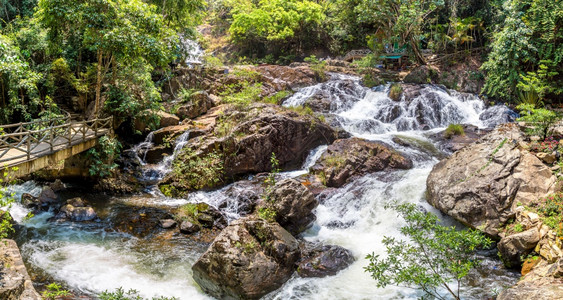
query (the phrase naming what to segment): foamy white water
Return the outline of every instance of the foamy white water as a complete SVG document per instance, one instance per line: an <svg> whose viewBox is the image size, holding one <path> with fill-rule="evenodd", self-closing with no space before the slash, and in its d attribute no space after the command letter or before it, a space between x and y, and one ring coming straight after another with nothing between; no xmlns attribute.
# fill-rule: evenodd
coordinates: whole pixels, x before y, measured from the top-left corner
<svg viewBox="0 0 563 300"><path fill-rule="evenodd" d="M361 86L357 77L334 74L329 82L302 89L284 103L285 107L303 105L312 97L321 94L331 100L330 113L334 114L338 123L353 136L383 141L414 158L414 169L371 174L356 179L322 201L316 210L317 222L303 235L307 241L339 245L351 250L356 260L353 265L334 276L323 278L300 278L296 275L281 288L264 297L271 299L415 299L421 296L419 291L396 287L376 288L374 281L363 269L368 263L364 256L371 253L386 255L381 241L385 235L399 237L399 229L403 223L394 211L384 209L385 203L415 203L435 212L425 201L426 179L437 159L418 150L394 144L392 138L396 135L405 136L427 144L432 143L424 135L429 131L437 131L451 123L467 123L482 127L490 127L506 120L507 109L501 106L486 108L478 97L459 94L432 86L424 86L417 98L396 103L387 97L387 86L372 90ZM120 287L138 289L145 298L160 295L177 297L181 299L208 299L192 280L191 266L203 250L172 243L166 248L123 234L107 232L105 224L56 224L46 221L52 215L45 213L25 222L28 232L22 243L22 253L29 263L76 290L91 294ZM238 196L259 197L245 182L239 182L215 191L193 193L186 199L168 199L155 192L151 201L171 206L192 202L204 202L222 209L229 220L240 218L241 209ZM509 273L501 272L482 280L478 285L464 289L464 299L481 299L487 296L493 288L499 288L517 279ZM187 142L188 132L176 141L174 154L156 166L149 166L155 179L169 172L172 159ZM312 150L301 170L280 173L283 178L303 175L326 150L326 145ZM19 195L24 191L38 193L37 187L28 184L17 188ZM19 206L23 215L25 208Z"/></svg>

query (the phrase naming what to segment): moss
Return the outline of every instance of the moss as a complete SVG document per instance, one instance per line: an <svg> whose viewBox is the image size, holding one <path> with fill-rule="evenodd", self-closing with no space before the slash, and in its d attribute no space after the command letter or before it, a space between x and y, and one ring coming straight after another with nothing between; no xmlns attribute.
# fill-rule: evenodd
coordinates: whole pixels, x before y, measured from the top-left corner
<svg viewBox="0 0 563 300"><path fill-rule="evenodd" d="M446 129L444 133L444 137L448 139L452 138L454 136L461 136L465 135L463 127L461 124L450 124Z"/></svg>

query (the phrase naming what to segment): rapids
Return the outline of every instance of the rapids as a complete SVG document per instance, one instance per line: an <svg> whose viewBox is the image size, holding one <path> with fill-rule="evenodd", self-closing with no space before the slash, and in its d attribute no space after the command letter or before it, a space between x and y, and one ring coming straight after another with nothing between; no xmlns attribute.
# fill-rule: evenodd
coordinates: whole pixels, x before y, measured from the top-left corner
<svg viewBox="0 0 563 300"><path fill-rule="evenodd" d="M482 100L472 95L465 95L430 85L419 86L419 95L413 99L396 102L387 97L389 86L381 86L372 90L362 86L358 77L334 74L328 82L302 89L284 102L284 106L304 105L318 94L329 95L331 105L328 114L333 117L333 123L352 135L366 139L384 141L413 158L415 167L410 170L375 173L356 179L321 201L316 211L317 221L303 236L306 240L342 246L352 251L356 259L355 263L335 276L323 278L300 278L296 275L281 288L267 295L265 299L415 299L422 295L416 290L394 287L379 289L363 269L367 264L365 257L368 253L385 254L381 241L384 236L398 236L402 222L393 211L384 209L385 204L391 201L416 203L440 215L437 211L428 205L424 198L427 176L438 159L434 156L395 144L392 139L397 134L433 146L427 135L431 132L437 132L451 123L467 123L483 128L510 121L513 116L510 110L503 106L486 107ZM93 203L102 221L88 224L49 222L50 213L43 213L28 220L22 220L27 212L19 203L12 206L12 212L23 228L17 240L25 260L35 277L58 281L73 290L88 295L118 288L136 289L144 296L174 296L180 299L209 299L199 289L192 279L191 266L205 249L205 245L180 236L169 239L141 239L112 229L116 211L124 206L138 207L143 206L173 207L189 202L206 202L216 207L222 207L229 221L240 217L237 204L230 200L225 191L231 188L240 193L246 192L243 186L236 183L214 191L193 193L186 199L170 199L155 191L140 196L112 197L85 194L81 196ZM464 292L464 299L481 299L492 296L492 291L516 283L518 275L504 269L494 253L482 253L485 263L481 269L473 271ZM187 133L175 142L175 153L156 166L145 165L144 181L151 182L160 179L170 170L171 160L186 142ZM312 150L302 169L280 173L285 177L295 177L306 173L327 147L322 146ZM33 182L11 187L18 197L23 192L37 194L40 190ZM143 164L143 149L151 145L150 137L135 149L139 159ZM454 224L450 219L444 218L445 222Z"/></svg>

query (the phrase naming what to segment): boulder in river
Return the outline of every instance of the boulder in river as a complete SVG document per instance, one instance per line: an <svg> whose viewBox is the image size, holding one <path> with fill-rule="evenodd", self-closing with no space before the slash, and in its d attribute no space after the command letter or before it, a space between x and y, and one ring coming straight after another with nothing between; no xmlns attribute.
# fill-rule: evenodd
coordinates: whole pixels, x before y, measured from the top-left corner
<svg viewBox="0 0 563 300"><path fill-rule="evenodd" d="M525 205L555 191L557 180L548 166L544 165L536 156L523 149L522 145L524 137L516 124L506 124L498 127L492 132L470 145L454 153L450 158L446 159L435 165L427 180L427 199L430 204L457 220L473 228L477 228L494 238L499 239L499 229L511 218L515 215L514 208L519 205Z"/></svg>
<svg viewBox="0 0 563 300"><path fill-rule="evenodd" d="M56 215L55 219L62 221L68 220L69 221L78 222L91 221L97 218L97 214L91 206L85 204L81 198L78 197L67 200L66 204L60 208L60 212Z"/></svg>
<svg viewBox="0 0 563 300"><path fill-rule="evenodd" d="M254 217L246 217L233 222L221 232L207 250L196 262L192 268L194 279L206 293L219 299L257 299L280 287L290 278L294 271L294 266L300 255L298 242L292 235L275 222L271 223Z"/></svg>
<svg viewBox="0 0 563 300"><path fill-rule="evenodd" d="M497 297L498 300L544 300L563 299L563 258L560 258L558 261L552 264L542 261L530 272L521 278L519 282L514 286L504 290Z"/></svg>
<svg viewBox="0 0 563 300"><path fill-rule="evenodd" d="M352 178L370 173L391 169L408 169L412 168L412 161L383 143L364 140L359 138L350 138L335 141L327 150L310 170L315 175L319 176L326 186L331 187L340 187L346 183Z"/></svg>
<svg viewBox="0 0 563 300"><path fill-rule="evenodd" d="M301 166L311 149L323 144L328 144L335 140L335 132L330 127L314 116L300 113L274 105L257 103L247 111L243 112L235 110L226 112L216 124L214 131L207 135L191 139L174 161L177 166L192 164L203 165L199 169L191 168L183 172L173 172L161 182L160 189L169 192L174 196L181 196L190 190L215 186L250 173L257 173L270 171L272 167L270 159L274 152L280 165L288 168ZM206 170L211 172L202 172Z"/></svg>
<svg viewBox="0 0 563 300"><path fill-rule="evenodd" d="M340 246L334 245L325 245L321 246L318 246L311 249L303 249L300 260L297 264L297 272L302 277L323 277L336 275L337 272L346 268L354 262L354 257L350 251Z"/></svg>
<svg viewBox="0 0 563 300"><path fill-rule="evenodd" d="M272 207L276 214L276 221L283 227L292 234L296 235L302 232L310 226L316 219L313 210L318 206L318 202L310 191L301 183L293 179L286 179L277 183L273 188L271 192L266 195L266 201L268 205Z"/></svg>

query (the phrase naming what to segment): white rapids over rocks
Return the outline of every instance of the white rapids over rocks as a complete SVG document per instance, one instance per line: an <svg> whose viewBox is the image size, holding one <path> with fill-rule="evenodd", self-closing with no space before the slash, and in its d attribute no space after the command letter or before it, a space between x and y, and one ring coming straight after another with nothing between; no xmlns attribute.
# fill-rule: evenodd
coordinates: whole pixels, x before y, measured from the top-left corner
<svg viewBox="0 0 563 300"><path fill-rule="evenodd" d="M487 109L481 100L474 96L463 95L433 86L424 86L419 97L410 101L395 102L387 97L388 85L372 90L362 87L357 77L334 74L329 82L302 89L285 101L284 106L302 105L316 93L328 90L332 101L331 112L339 126L354 136L387 142L400 151L417 158L412 169L366 175L351 182L324 199L316 210L317 220L303 235L306 240L342 246L352 251L356 259L355 263L335 276L323 278L301 278L296 275L281 288L264 297L270 299L414 299L421 296L420 291L395 287L377 288L373 280L363 269L367 264L366 255L372 253L384 255L385 250L381 242L383 236L398 236L402 222L394 211L383 208L390 201L415 203L435 212L424 200L427 176L438 160L416 150L403 147L392 142L393 136L398 134L430 143L425 134L445 127L450 123L467 123L482 127L489 127L505 121L508 109L498 106ZM191 266L205 249L177 245L165 251L139 239L107 229L103 223L81 224L47 222L50 214L44 213L22 223L27 232L18 238L24 258L34 268L46 273L54 279L73 289L89 294L118 288L137 289L145 298L159 295L186 299L208 299L192 280ZM500 262L486 257L486 272L473 276L472 283L464 292L464 299L481 299L491 296L491 291L517 281L514 274L502 270ZM173 206L188 202L206 202L217 207L229 199L224 193L231 185L215 191L192 193L188 199L164 199L159 193L151 196ZM301 170L280 173L285 177L294 177L305 174L326 149L325 145L312 150ZM226 205L224 211L230 221L239 217L236 205ZM31 184L16 187L20 196L22 191L38 193L38 189ZM158 165L158 177L171 167L168 161ZM16 203L11 211L20 210L17 216L25 215L26 210ZM133 202L137 200L112 197L111 202ZM181 150L183 140L179 139L175 146Z"/></svg>

